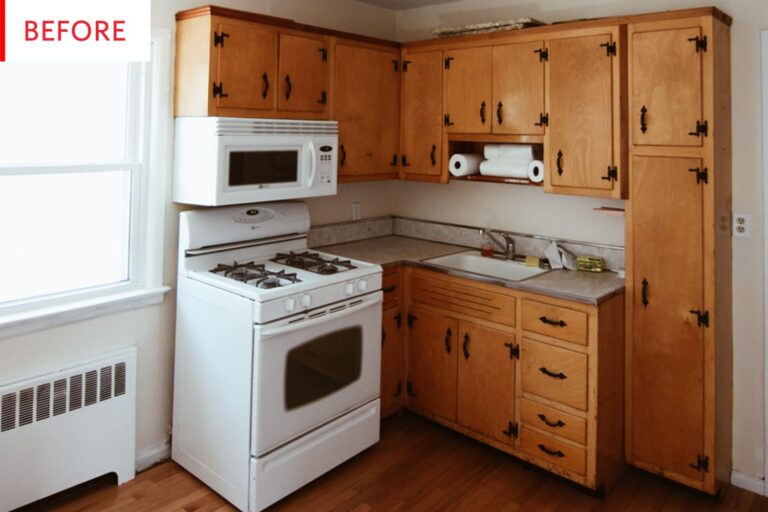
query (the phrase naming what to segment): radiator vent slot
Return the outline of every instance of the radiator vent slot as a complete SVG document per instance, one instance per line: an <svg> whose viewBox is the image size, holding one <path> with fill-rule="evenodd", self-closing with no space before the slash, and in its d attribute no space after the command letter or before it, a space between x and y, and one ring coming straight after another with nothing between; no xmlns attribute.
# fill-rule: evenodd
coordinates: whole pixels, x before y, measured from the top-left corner
<svg viewBox="0 0 768 512"><path fill-rule="evenodd" d="M53 411L54 417L65 413L67 406L67 383L66 379L60 379L54 382L53 401Z"/></svg>
<svg viewBox="0 0 768 512"><path fill-rule="evenodd" d="M15 393L11 394L7 394L3 395L1 404L0 405L0 432L4 432L15 428L16 424L16 410L17 402Z"/></svg>
<svg viewBox="0 0 768 512"><path fill-rule="evenodd" d="M49 418L51 409L51 383L44 383L36 387L36 421L41 421Z"/></svg>
<svg viewBox="0 0 768 512"><path fill-rule="evenodd" d="M115 375L114 392L114 396L121 396L125 394L126 390L126 363L118 363L115 367Z"/></svg>
<svg viewBox="0 0 768 512"><path fill-rule="evenodd" d="M86 372L85 377L85 407L95 404L97 401L97 389L98 385L97 378L97 370L94 370Z"/></svg>
<svg viewBox="0 0 768 512"><path fill-rule="evenodd" d="M112 396L112 366L109 366L101 368L100 373L100 385L99 400L104 401L110 399Z"/></svg>
<svg viewBox="0 0 768 512"><path fill-rule="evenodd" d="M30 425L33 421L34 395L34 388L27 388L20 391L19 396L19 426Z"/></svg>
<svg viewBox="0 0 768 512"><path fill-rule="evenodd" d="M69 392L70 401L69 410L72 411L82 408L83 379L83 375L75 375L70 378L70 394Z"/></svg>

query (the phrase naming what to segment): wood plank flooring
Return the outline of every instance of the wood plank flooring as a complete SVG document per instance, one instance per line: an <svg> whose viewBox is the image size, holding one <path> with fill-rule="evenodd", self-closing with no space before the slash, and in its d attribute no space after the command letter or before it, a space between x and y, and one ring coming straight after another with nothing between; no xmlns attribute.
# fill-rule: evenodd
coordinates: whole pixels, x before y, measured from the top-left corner
<svg viewBox="0 0 768 512"><path fill-rule="evenodd" d="M768 499L732 486L721 504L708 497L656 477L630 469L623 481L605 500L601 500L582 489L472 440L412 415L406 414L385 420L382 426L381 442L268 509L269 512L462 511L565 511L569 512L648 511L678 512L707 511L768 511ZM175 463L166 462L140 474L136 479L118 488L102 480L23 509L28 512L41 510L55 512L208 512L231 511L235 509Z"/></svg>

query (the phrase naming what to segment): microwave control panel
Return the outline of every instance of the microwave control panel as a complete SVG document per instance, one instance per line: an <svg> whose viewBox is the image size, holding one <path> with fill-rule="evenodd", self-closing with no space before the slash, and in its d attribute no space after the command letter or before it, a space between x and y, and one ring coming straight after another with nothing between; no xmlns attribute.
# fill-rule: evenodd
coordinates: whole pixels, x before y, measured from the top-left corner
<svg viewBox="0 0 768 512"><path fill-rule="evenodd" d="M318 146L318 159L317 172L318 174L315 183L321 185L332 185L334 181L336 162L336 146L328 143L320 143Z"/></svg>

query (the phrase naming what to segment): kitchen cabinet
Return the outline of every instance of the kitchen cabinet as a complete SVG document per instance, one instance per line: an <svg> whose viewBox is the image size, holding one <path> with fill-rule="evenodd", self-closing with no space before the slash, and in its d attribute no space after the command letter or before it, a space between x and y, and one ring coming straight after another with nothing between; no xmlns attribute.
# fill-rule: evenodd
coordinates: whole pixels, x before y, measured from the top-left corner
<svg viewBox="0 0 768 512"><path fill-rule="evenodd" d="M443 62L442 51L415 52L404 51L402 61L402 160L405 164L401 167L400 178L424 181L440 181L443 176L443 144L442 137L443 131L442 100Z"/></svg>
<svg viewBox="0 0 768 512"><path fill-rule="evenodd" d="M629 463L713 495L731 478L732 376L732 267L730 221L731 193L729 18L713 13L700 16L631 24L628 28L632 103L630 159L630 192L626 220L627 359L626 458ZM688 135L697 122L706 122L707 133ZM646 81L645 73L655 73L655 85ZM657 55L650 55L650 47L664 45ZM642 120L639 108L647 108Z"/></svg>
<svg viewBox="0 0 768 512"><path fill-rule="evenodd" d="M547 120L544 102L544 67L545 59L542 54L544 47L544 41L527 42L494 46L492 52L493 100L493 133L498 134L525 135L543 135Z"/></svg>
<svg viewBox="0 0 768 512"><path fill-rule="evenodd" d="M399 49L390 47L376 47L359 43L339 41L336 46L335 111L334 118L339 122L339 180L343 182L365 179L389 179L397 177L399 163L400 87L400 64Z"/></svg>
<svg viewBox="0 0 768 512"><path fill-rule="evenodd" d="M491 133L492 127L492 48L485 47L454 49L443 51L444 70L443 77L444 113L444 124L448 133Z"/></svg>
<svg viewBox="0 0 768 512"><path fill-rule="evenodd" d="M278 110L294 112L313 112L327 114L329 102L330 80L329 43L324 36L300 35L281 33L279 39L278 105Z"/></svg>
<svg viewBox="0 0 768 512"><path fill-rule="evenodd" d="M381 402L381 415L382 419L393 414L401 409L405 394L405 352L404 335L405 321L402 311L402 274L399 267L389 267L384 269L382 280L382 289L384 294L382 321L382 335L381 388L380 392Z"/></svg>
<svg viewBox="0 0 768 512"><path fill-rule="evenodd" d="M546 80L549 123L545 138L545 190L551 192L604 197L623 197L625 166L622 161L624 153L621 135L622 97L620 79L620 54L624 51L620 39L620 29L616 27L600 29L586 34L561 34L547 42Z"/></svg>

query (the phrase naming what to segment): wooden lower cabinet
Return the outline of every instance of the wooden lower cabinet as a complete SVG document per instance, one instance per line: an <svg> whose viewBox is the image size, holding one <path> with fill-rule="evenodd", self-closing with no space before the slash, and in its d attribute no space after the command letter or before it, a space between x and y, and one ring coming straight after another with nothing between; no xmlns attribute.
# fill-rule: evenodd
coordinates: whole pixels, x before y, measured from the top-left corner
<svg viewBox="0 0 768 512"><path fill-rule="evenodd" d="M405 404L407 408L430 419L591 489L608 491L618 483L624 471L623 419L624 395L624 294L620 293L595 306L473 281L417 268L408 268L404 270L408 325L406 332L408 385ZM473 313L470 306L474 303L479 305Z"/></svg>
<svg viewBox="0 0 768 512"><path fill-rule="evenodd" d="M402 406L404 391L404 355L403 322L400 305L383 310L382 325L382 339L381 390L380 394L381 404L381 417L384 418L398 411Z"/></svg>

